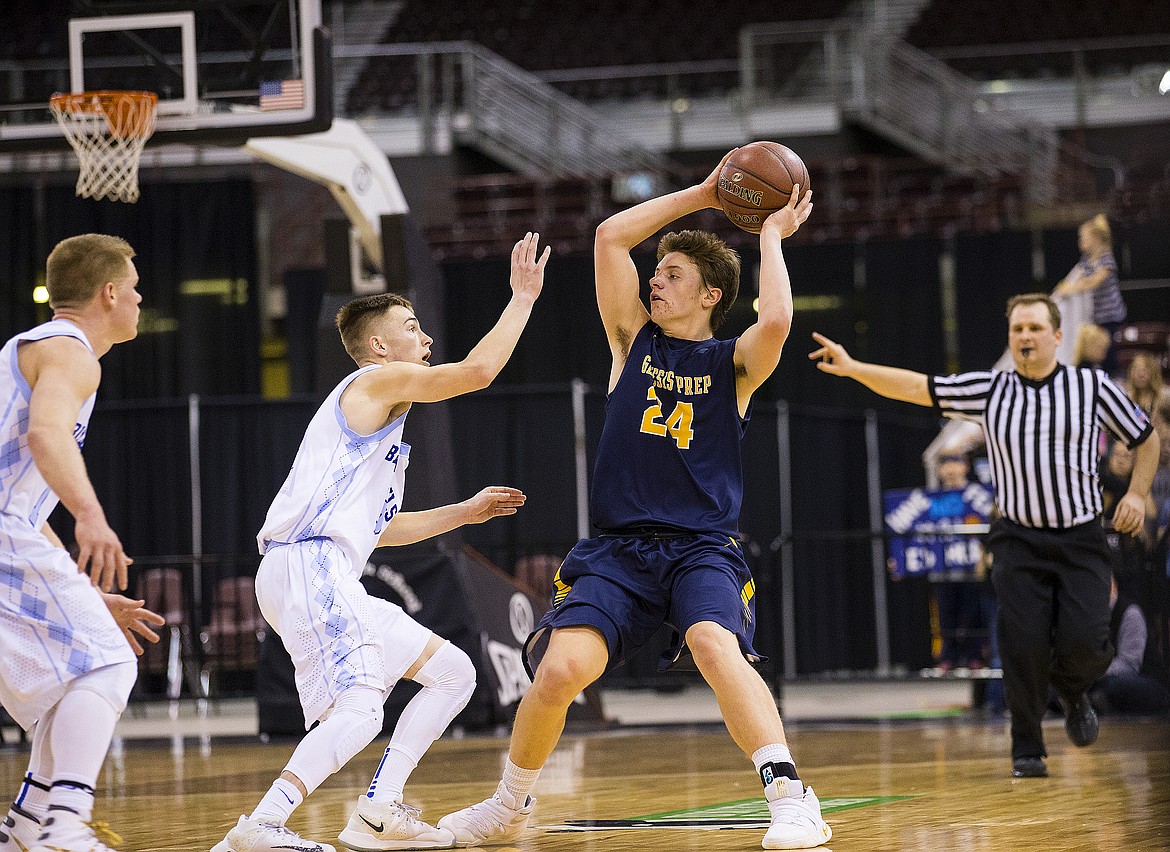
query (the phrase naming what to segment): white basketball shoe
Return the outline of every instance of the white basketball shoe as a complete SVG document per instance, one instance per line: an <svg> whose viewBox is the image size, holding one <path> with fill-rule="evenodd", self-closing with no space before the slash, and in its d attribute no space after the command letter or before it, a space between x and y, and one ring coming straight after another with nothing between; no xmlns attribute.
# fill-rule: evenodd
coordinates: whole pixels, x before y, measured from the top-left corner
<svg viewBox="0 0 1170 852"><path fill-rule="evenodd" d="M20 808L13 806L0 823L0 852L26 852L36 845L42 831L39 820Z"/></svg>
<svg viewBox="0 0 1170 852"><path fill-rule="evenodd" d="M530 795L521 806L507 791L501 782L493 796L483 801L448 815L439 820L438 827L454 833L456 847L506 844L518 839L527 827L535 802Z"/></svg>
<svg viewBox="0 0 1170 852"><path fill-rule="evenodd" d="M375 803L365 796L361 796L346 826L338 838L342 845L357 852L381 852L393 850L445 849L455 846L455 836L450 830L437 828L421 820L421 813L419 809L397 802Z"/></svg>
<svg viewBox="0 0 1170 852"><path fill-rule="evenodd" d="M811 787L806 788L800 781L788 780L789 795L768 802L771 818L771 824L762 841L763 849L803 849L814 848L827 842L832 836L831 829L821 816L820 804Z"/></svg>
<svg viewBox="0 0 1170 852"><path fill-rule="evenodd" d="M62 810L51 810L41 824L42 830L36 842L29 847L29 852L114 852L114 848L122 843L122 838L114 832L103 822L84 822L75 812Z"/></svg>
<svg viewBox="0 0 1170 852"><path fill-rule="evenodd" d="M249 819L247 816L241 816L236 826L229 831L223 840L213 846L211 852L337 852L333 846L305 839L286 827Z"/></svg>

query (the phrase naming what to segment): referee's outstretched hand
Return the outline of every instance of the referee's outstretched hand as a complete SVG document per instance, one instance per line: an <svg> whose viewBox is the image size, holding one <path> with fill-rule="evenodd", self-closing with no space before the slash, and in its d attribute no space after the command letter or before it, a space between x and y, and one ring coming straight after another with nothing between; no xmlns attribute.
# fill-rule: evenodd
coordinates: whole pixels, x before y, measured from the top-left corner
<svg viewBox="0 0 1170 852"><path fill-rule="evenodd" d="M1131 493L1126 493L1118 502L1111 523L1115 530L1123 534L1135 533L1141 528L1145 514L1145 501L1140 497Z"/></svg>
<svg viewBox="0 0 1170 852"><path fill-rule="evenodd" d="M852 366L856 363L844 347L821 334L813 331L812 338L822 346L808 355L809 360L819 360L815 366L820 370L833 375L844 376L850 376Z"/></svg>

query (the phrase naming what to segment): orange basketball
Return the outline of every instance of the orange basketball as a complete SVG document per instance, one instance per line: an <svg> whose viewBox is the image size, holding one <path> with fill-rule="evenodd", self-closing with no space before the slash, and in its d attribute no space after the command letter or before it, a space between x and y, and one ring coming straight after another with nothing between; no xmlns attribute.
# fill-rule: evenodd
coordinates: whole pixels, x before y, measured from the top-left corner
<svg viewBox="0 0 1170 852"><path fill-rule="evenodd" d="M799 184L802 196L811 187L808 171L800 156L785 146L771 141L757 141L739 148L725 162L718 178L717 196L721 207L733 224L750 233L759 234L766 216L788 204L794 184Z"/></svg>

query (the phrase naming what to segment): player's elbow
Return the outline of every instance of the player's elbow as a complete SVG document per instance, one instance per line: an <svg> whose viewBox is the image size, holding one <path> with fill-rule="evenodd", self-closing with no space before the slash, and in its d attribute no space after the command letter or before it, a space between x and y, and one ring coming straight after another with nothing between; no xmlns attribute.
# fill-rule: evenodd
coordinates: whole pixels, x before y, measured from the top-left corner
<svg viewBox="0 0 1170 852"><path fill-rule="evenodd" d="M793 313L790 308L778 308L761 312L757 321L761 331L770 340L782 343L787 339L791 330Z"/></svg>
<svg viewBox="0 0 1170 852"><path fill-rule="evenodd" d="M496 364L483 360L469 360L464 362L464 368L462 372L467 392L482 390L489 387L502 369L503 364Z"/></svg>
<svg viewBox="0 0 1170 852"><path fill-rule="evenodd" d="M619 246L624 246L620 227L614 221L612 217L605 220L598 225L595 231L595 248L598 249L606 247Z"/></svg>
<svg viewBox="0 0 1170 852"><path fill-rule="evenodd" d="M52 454L55 436L52 428L41 426L31 426L28 433L28 444L29 450L35 461L43 458L47 458Z"/></svg>

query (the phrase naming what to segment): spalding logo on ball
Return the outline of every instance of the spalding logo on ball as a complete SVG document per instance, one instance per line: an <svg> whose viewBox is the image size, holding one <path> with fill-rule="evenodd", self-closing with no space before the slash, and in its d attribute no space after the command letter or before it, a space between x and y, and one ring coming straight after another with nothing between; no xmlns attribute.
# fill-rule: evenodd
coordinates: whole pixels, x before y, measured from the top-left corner
<svg viewBox="0 0 1170 852"><path fill-rule="evenodd" d="M725 162L718 178L717 195L721 207L731 222L747 232L758 234L767 215L788 204L794 184L800 185L802 196L810 187L808 171L800 157L784 145L768 141L758 141L739 148Z"/></svg>

